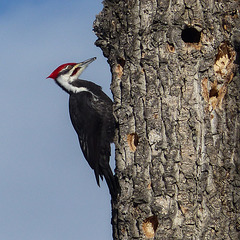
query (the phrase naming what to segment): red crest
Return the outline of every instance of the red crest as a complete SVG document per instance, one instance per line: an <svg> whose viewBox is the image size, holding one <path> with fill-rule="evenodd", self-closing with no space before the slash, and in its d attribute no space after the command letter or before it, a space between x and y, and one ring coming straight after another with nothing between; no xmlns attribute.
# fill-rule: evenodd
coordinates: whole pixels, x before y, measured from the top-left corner
<svg viewBox="0 0 240 240"><path fill-rule="evenodd" d="M47 78L49 78L56 79L58 76L59 72L63 69L68 65L69 65L73 66L77 64L78 63L66 63L61 65L53 71Z"/></svg>

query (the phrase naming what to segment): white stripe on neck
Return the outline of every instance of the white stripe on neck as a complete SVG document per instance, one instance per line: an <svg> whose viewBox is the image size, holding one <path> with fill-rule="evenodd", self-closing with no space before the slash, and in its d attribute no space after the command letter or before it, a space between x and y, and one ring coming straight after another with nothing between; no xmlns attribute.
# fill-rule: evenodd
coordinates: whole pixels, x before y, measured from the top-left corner
<svg viewBox="0 0 240 240"><path fill-rule="evenodd" d="M85 91L90 91L87 88L83 87L78 87L74 86L70 83L71 81L69 83L68 79L64 78L65 77L60 75L56 80L63 88L64 89L68 92L75 93L77 93Z"/></svg>

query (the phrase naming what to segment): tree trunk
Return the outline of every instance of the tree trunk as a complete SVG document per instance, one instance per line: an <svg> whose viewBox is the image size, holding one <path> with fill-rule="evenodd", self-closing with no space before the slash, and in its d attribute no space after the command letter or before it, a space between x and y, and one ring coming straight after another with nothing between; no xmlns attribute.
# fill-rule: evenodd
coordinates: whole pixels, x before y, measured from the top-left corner
<svg viewBox="0 0 240 240"><path fill-rule="evenodd" d="M240 36L239 1L233 0L216 1L210 0L105 0L102 12L98 15L94 24L94 30L98 38L95 44L101 48L110 65L112 74L112 90L114 98L114 112L119 125L115 139L116 151L116 175L119 181L121 192L116 202L112 202L112 212L113 238L122 240L141 239L240 239L240 138L239 107L240 103L239 92L239 60Z"/></svg>

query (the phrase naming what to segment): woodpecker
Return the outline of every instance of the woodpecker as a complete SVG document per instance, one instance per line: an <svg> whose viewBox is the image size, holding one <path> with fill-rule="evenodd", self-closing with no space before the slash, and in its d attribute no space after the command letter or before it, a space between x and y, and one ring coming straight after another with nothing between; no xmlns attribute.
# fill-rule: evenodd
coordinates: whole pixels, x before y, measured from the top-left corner
<svg viewBox="0 0 240 240"><path fill-rule="evenodd" d="M100 186L99 177L103 180L103 176L107 183L112 198L115 198L117 193L117 185L111 169L109 163L111 152L110 144L113 140L115 132L115 119L113 115L112 100L103 92L101 87L90 81L82 80L78 78L87 66L97 58L94 57L79 63L67 63L63 64L54 70L47 78L51 78L65 91L69 94L69 111L72 124L78 136L79 142L84 156L90 166L94 171L98 186Z"/></svg>

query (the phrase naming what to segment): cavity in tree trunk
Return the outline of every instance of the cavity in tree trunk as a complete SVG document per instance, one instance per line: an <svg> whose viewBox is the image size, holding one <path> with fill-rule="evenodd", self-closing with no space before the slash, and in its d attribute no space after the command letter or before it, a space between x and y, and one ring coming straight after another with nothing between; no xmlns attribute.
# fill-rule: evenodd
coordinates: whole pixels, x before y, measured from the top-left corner
<svg viewBox="0 0 240 240"><path fill-rule="evenodd" d="M239 1L233 0L218 1L207 0L105 0L103 9L94 22L94 30L98 38L95 44L101 48L111 67L112 77L111 87L114 99L114 113L119 124L115 140L116 150L116 175L119 181L121 192L116 202L112 202L112 212L113 238L122 240L139 239L240 239L240 138L239 107L240 103L239 90L239 61L240 39Z"/></svg>

